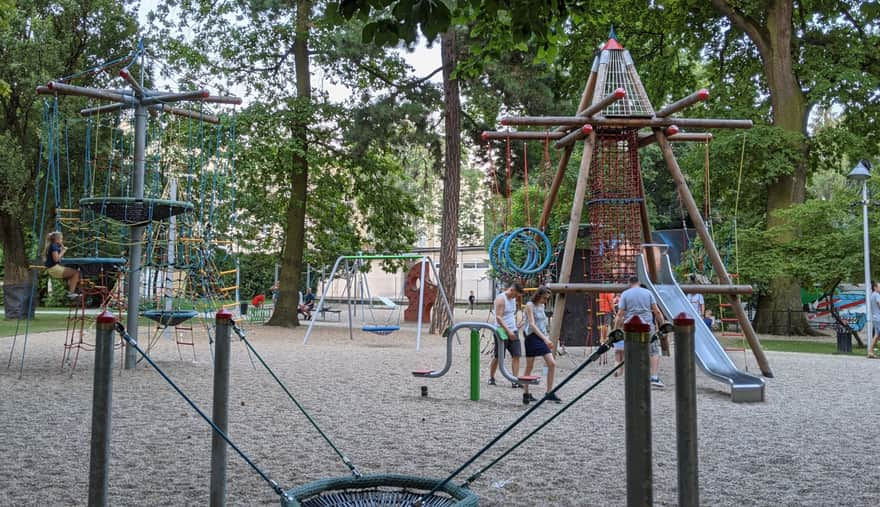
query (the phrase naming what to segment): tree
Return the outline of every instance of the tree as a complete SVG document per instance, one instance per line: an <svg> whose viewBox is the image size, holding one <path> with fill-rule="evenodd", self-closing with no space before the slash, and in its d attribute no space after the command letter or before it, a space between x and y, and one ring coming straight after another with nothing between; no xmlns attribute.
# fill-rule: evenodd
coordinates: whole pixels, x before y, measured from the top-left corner
<svg viewBox="0 0 880 507"><path fill-rule="evenodd" d="M249 206L251 228L282 231L280 289L277 309L269 325L297 326L296 309L305 261L326 262L340 254L364 249L383 251L413 244L413 218L418 212L412 195L400 192L399 177L404 169L395 154L400 146L394 133L409 127L424 133L431 110L418 99L431 97L426 78L411 78L410 69L402 60L378 48L361 46L349 26L340 26L337 18L326 16L312 0L253 2L241 0L219 4L205 0L184 0L178 3L161 5L152 18L165 20L156 37L164 40L169 59L185 67L195 79L242 87L259 100L244 113L248 126L242 136L243 184L257 192ZM350 97L337 104L311 87L310 76L316 65L326 79L354 91ZM175 8L190 16L171 16ZM188 25L188 19L199 19L195 26ZM187 30L195 32L192 37L184 37Z"/></svg>
<svg viewBox="0 0 880 507"><path fill-rule="evenodd" d="M38 240L30 236L30 228L39 160L40 100L35 91L37 86L95 65L119 54L119 48L132 47L137 27L131 12L126 9L127 2L119 0L102 0L96 1L74 0L57 1L38 0L2 6L0 17L0 149L4 155L0 160L0 239L4 256L4 280L7 285L21 284L28 279L28 245ZM87 74L79 78L75 84L89 85L106 78L99 74ZM73 116L72 107L62 103L62 114Z"/></svg>

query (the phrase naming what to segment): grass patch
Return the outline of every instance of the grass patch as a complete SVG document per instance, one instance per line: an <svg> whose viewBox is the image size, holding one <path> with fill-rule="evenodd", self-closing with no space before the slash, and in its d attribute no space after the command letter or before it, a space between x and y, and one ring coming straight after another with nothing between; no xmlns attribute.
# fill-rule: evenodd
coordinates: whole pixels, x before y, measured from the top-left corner
<svg viewBox="0 0 880 507"><path fill-rule="evenodd" d="M29 324L24 320L19 321L14 319L10 320L4 319L0 320L0 337L14 336L17 328L19 336L23 336L28 325L28 333L34 333L63 330L67 329L67 316L63 314L38 314L31 320Z"/></svg>
<svg viewBox="0 0 880 507"><path fill-rule="evenodd" d="M805 353L847 355L864 355L866 352L865 348L859 348L854 344L853 350L852 354L838 354L836 341L790 340L783 340L761 339L761 347L766 351L794 352ZM733 348L742 347L742 340L721 339L723 346Z"/></svg>

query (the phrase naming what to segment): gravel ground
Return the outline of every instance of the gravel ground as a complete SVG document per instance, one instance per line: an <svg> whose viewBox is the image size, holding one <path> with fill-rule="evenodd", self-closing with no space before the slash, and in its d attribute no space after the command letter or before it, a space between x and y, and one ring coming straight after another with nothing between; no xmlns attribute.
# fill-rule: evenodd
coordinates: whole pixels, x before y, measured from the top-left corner
<svg viewBox="0 0 880 507"><path fill-rule="evenodd" d="M468 401L467 348L456 344L453 370L438 380L414 380L409 370L442 365L446 347L438 336L425 336L422 352L414 351L414 334L404 331L383 337L356 333L353 342L339 326L317 326L308 345L301 345L305 329L248 328L254 344L331 437L365 473L396 473L444 477L523 411L518 390L483 385L481 402ZM880 408L873 387L880 378L880 362L853 357L770 352L768 356L777 378L768 380L766 403L734 404L720 384L698 375L701 500L704 505L738 506L745 505L877 505L880 494L880 459L878 455ZM63 333L31 335L23 377L14 369L0 368L0 505L86 504L93 353L83 353L75 371L60 368ZM623 378L612 378L472 485L484 506L625 505ZM114 375L110 503L117 505L207 505L211 432L156 373L144 367ZM288 489L326 476L345 476L348 471L263 371L252 369L242 343L233 343L230 433L243 450L275 480ZM672 360L665 358L660 369L668 388L653 391L653 420L655 500L658 505L677 504ZM212 372L206 338L197 338L198 362L181 361L172 342L161 341L154 350L155 359L206 411L210 409ZM278 504L278 496L230 451L228 499L234 505ZM610 367L596 364L559 393L568 400ZM556 408L545 405L500 445L511 444ZM580 348L559 359L563 376L585 355ZM419 397L421 385L429 385L430 397ZM4 354L12 341L1 339Z"/></svg>

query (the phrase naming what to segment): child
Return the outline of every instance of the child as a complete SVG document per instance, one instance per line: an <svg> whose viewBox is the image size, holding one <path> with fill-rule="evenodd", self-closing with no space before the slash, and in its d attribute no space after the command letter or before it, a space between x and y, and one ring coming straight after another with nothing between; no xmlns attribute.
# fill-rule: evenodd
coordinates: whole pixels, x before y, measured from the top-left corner
<svg viewBox="0 0 880 507"><path fill-rule="evenodd" d="M713 313L710 309L706 309L705 311L705 315L703 319L705 323L709 328L711 330L715 329L714 328L715 320L713 314Z"/></svg>
<svg viewBox="0 0 880 507"><path fill-rule="evenodd" d="M68 284L68 298L73 299L79 297L76 291L80 279L80 275L78 271L60 264L66 250L63 244L62 232L55 231L48 234L44 245L45 265L48 274L53 278L67 280Z"/></svg>
<svg viewBox="0 0 880 507"><path fill-rule="evenodd" d="M549 401L561 403L560 399L554 394L549 393L553 388L556 363L551 352L552 346L547 327L548 320L545 311L545 305L551 293L547 287L540 286L525 307L526 322L525 327L525 345L527 361L524 376L530 376L534 366L535 358L542 356L547 367L546 391L545 398ZM524 385L523 403L527 404L532 401L537 401L528 391L528 385Z"/></svg>
<svg viewBox="0 0 880 507"><path fill-rule="evenodd" d="M473 291L471 290L468 298L469 306L469 310L471 314L473 314L475 309L475 296Z"/></svg>

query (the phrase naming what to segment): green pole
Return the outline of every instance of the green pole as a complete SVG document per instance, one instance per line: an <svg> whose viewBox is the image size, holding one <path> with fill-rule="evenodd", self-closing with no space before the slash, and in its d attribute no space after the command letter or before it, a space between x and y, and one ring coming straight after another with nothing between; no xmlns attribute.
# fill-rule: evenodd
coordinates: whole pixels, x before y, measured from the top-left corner
<svg viewBox="0 0 880 507"><path fill-rule="evenodd" d="M473 401L479 401L480 393L480 332L476 329L471 329L470 338L470 370L471 375L470 386L470 399Z"/></svg>

